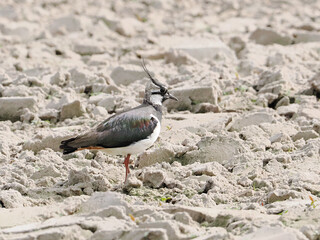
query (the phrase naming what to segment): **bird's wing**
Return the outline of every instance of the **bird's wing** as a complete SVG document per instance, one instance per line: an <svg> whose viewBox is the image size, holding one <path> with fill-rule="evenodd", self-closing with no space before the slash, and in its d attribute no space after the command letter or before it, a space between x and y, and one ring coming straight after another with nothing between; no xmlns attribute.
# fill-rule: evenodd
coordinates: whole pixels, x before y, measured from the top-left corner
<svg viewBox="0 0 320 240"><path fill-rule="evenodd" d="M158 123L158 120L152 115L145 115L147 114L139 115L121 114L114 118L110 118L109 121L102 122L96 129L99 136L98 141L99 141L98 145L105 148L109 148L124 147L129 145L133 143L147 138L152 134Z"/></svg>
<svg viewBox="0 0 320 240"><path fill-rule="evenodd" d="M158 119L154 116L149 114L145 114L141 111L140 114L134 114L134 112L128 112L125 114L114 115L98 125L95 129L90 131L85 134L69 140L63 142L62 144L66 147L72 148L72 149L100 147L105 148L113 148L124 147L129 145L133 143L146 138L152 134L158 123Z"/></svg>

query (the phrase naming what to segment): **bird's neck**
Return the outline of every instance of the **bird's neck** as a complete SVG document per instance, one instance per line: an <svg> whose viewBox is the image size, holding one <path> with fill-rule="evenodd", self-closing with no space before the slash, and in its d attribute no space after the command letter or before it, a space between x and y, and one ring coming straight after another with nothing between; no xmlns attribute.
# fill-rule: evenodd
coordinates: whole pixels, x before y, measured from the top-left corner
<svg viewBox="0 0 320 240"><path fill-rule="evenodd" d="M153 108L157 111L162 114L162 101L158 102L160 101L153 101L156 99L152 99L152 98L150 99L144 99L144 102L142 103L147 104L153 106Z"/></svg>

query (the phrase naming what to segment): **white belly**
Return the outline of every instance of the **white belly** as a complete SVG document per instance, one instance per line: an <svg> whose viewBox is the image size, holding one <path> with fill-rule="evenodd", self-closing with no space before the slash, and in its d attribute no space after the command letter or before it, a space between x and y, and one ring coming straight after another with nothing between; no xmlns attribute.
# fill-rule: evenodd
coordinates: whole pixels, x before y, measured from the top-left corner
<svg viewBox="0 0 320 240"><path fill-rule="evenodd" d="M117 148L110 148L102 149L99 151L102 151L108 154L115 155L120 155L135 154L139 154L143 152L147 149L151 147L157 139L160 133L161 127L160 121L153 115L150 116L153 117L158 121L156 122L158 122L156 127L153 132L147 139L141 140L130 145L125 147Z"/></svg>

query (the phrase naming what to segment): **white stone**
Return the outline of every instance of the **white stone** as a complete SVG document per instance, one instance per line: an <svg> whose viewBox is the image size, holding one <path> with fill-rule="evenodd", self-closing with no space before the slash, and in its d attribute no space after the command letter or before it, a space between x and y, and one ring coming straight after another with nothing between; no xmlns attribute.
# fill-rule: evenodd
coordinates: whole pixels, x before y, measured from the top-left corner
<svg viewBox="0 0 320 240"><path fill-rule="evenodd" d="M54 150L55 151L60 151L59 147L62 140L65 140L75 135L74 131L77 130L77 127L63 127L59 128L55 128L47 130L45 130L41 132L39 131L37 135L33 138L24 142L23 147L24 150L31 150L35 152L38 152L46 148L50 148Z"/></svg>
<svg viewBox="0 0 320 240"><path fill-rule="evenodd" d="M252 233L246 234L240 237L239 240L245 240L249 239L260 240L270 240L268 239L277 240L309 240L302 233L295 229L290 228L276 227L270 226L266 226L257 230Z"/></svg>
<svg viewBox="0 0 320 240"><path fill-rule="evenodd" d="M111 95L107 95L109 96L105 96L105 98L101 99L97 104L97 105L105 108L108 112L112 112L114 111L116 106L115 97Z"/></svg>
<svg viewBox="0 0 320 240"><path fill-rule="evenodd" d="M114 12L112 11L107 11L106 10L107 14L103 14L100 18L111 30L116 32L121 35L127 37L134 37L137 33L143 29L143 27L142 23L135 18L130 17L126 17L118 18Z"/></svg>
<svg viewBox="0 0 320 240"><path fill-rule="evenodd" d="M82 39L80 40L74 44L73 49L75 52L81 55L88 55L101 54L105 52L106 50L104 45L102 42L98 42L94 40L90 39Z"/></svg>
<svg viewBox="0 0 320 240"><path fill-rule="evenodd" d="M39 118L42 120L47 120L52 121L50 120L56 121L57 121L57 120L59 116L59 111L55 109L44 109L40 110L39 114Z"/></svg>
<svg viewBox="0 0 320 240"><path fill-rule="evenodd" d="M294 35L295 36L294 41L296 43L316 42L319 42L320 40L320 36L319 32L313 31L312 32L308 31L301 31L299 32L295 32Z"/></svg>
<svg viewBox="0 0 320 240"><path fill-rule="evenodd" d="M71 69L69 72L71 75L71 80L75 86L85 86L91 84L95 80L95 76L89 71L85 69L73 68L75 69Z"/></svg>
<svg viewBox="0 0 320 240"><path fill-rule="evenodd" d="M268 193L267 200L268 203L272 203L278 201L284 201L289 199L290 198L298 198L302 195L298 192L293 190L281 189L277 189Z"/></svg>
<svg viewBox="0 0 320 240"><path fill-rule="evenodd" d="M299 132L293 136L292 135L292 140L295 141L296 141L302 138L306 141L309 139L316 138L320 137L319 136L319 134L313 130L309 130L305 131L301 131Z"/></svg>
<svg viewBox="0 0 320 240"><path fill-rule="evenodd" d="M21 41L23 42L27 42L35 38L37 29L40 27L36 24L24 21L23 22L19 22L9 21L11 22L6 22L1 30L2 34L11 36L16 37Z"/></svg>
<svg viewBox="0 0 320 240"><path fill-rule="evenodd" d="M158 40L161 46L167 49L171 49L185 52L194 58L201 61L207 59L213 59L221 57L222 54L232 61L236 59L234 52L224 43L219 39L215 37L211 38L183 37L174 36L172 37L163 36Z"/></svg>
<svg viewBox="0 0 320 240"><path fill-rule="evenodd" d="M260 112L256 112L254 113L250 113L243 116L237 117L237 118L232 120L232 122L226 127L232 131L238 131L242 129L244 127L252 125L258 125L262 123L271 123L275 120L273 116L271 114L267 113Z"/></svg>
<svg viewBox="0 0 320 240"><path fill-rule="evenodd" d="M65 105L63 105L61 111L60 116L60 120L64 120L68 118L78 117L84 114L85 111L80 101L79 100L75 100L75 101Z"/></svg>
<svg viewBox="0 0 320 240"><path fill-rule="evenodd" d="M299 108L298 116L304 116L310 119L316 119L320 120L320 109L312 108L311 108L307 106L308 107L304 107L300 109Z"/></svg>
<svg viewBox="0 0 320 240"><path fill-rule="evenodd" d="M158 188L161 187L166 178L166 174L161 170L147 170L144 174L143 181L144 185L149 186L154 188Z"/></svg>
<svg viewBox="0 0 320 240"><path fill-rule="evenodd" d="M158 162L158 163L163 162L168 162L172 160L175 154L172 148L164 146L162 147L153 148L149 150L148 150L140 155L139 158L138 162L139 168L152 165Z"/></svg>
<svg viewBox="0 0 320 240"><path fill-rule="evenodd" d="M96 106L93 110L92 113L95 115L103 116L104 117L108 116L108 112L105 108L100 106Z"/></svg>
<svg viewBox="0 0 320 240"><path fill-rule="evenodd" d="M70 77L70 73L61 71L56 72L50 79L50 83L52 84L55 84L61 87L67 84L67 83L71 76Z"/></svg>
<svg viewBox="0 0 320 240"><path fill-rule="evenodd" d="M113 206L120 206L125 207L125 208L127 212L128 207L128 203L124 200L124 196L122 194L115 192L95 192L90 198L90 199L82 204L80 208L80 211L86 213Z"/></svg>
<svg viewBox="0 0 320 240"><path fill-rule="evenodd" d="M70 15L72 16L69 16L58 18L54 20L50 23L49 28L50 32L55 35L58 34L63 34L69 32L81 31L81 24L79 20L74 16Z"/></svg>
<svg viewBox="0 0 320 240"><path fill-rule="evenodd" d="M313 76L309 81L311 85L311 87L315 90L320 93L320 72L319 72Z"/></svg>
<svg viewBox="0 0 320 240"><path fill-rule="evenodd" d="M122 235L121 234L121 239L124 240L140 240L144 239L165 240L169 240L166 229L157 228L157 227L151 228L153 227L148 227L144 228L142 227L138 229L134 229L129 232ZM100 240L104 240L106 239L105 236ZM113 238L109 240L112 240L117 238ZM97 239L92 239L95 240L99 240Z"/></svg>
<svg viewBox="0 0 320 240"><path fill-rule="evenodd" d="M1 207L10 208L15 208L19 207L28 206L29 204L25 198L17 191L12 189L8 189L10 190L4 190L0 191L0 202L3 204L0 204ZM4 206L1 206L2 205Z"/></svg>
<svg viewBox="0 0 320 240"><path fill-rule="evenodd" d="M134 65L124 65L117 67L112 71L111 76L112 79L116 85L122 85L126 86L138 80L142 79L147 76L146 74L141 67Z"/></svg>
<svg viewBox="0 0 320 240"><path fill-rule="evenodd" d="M23 113L23 109L26 108L30 110L31 111L36 111L36 100L32 97L4 97L0 98L0 110L1 108L0 115L0 120L8 120L15 121L20 120L20 117Z"/></svg>
<svg viewBox="0 0 320 240"><path fill-rule="evenodd" d="M297 113L300 106L298 105L300 104L291 104L287 106L281 106L277 108L277 113L281 116L285 116L290 118L295 114Z"/></svg>
<svg viewBox="0 0 320 240"><path fill-rule="evenodd" d="M140 226L142 228L152 228L165 229L167 233L168 237L168 239L182 239L183 235L180 231L179 225L174 221L172 220L165 220L167 221L163 221L149 222L141 223Z"/></svg>
<svg viewBox="0 0 320 240"><path fill-rule="evenodd" d="M173 95L178 98L178 101L169 101L171 100L166 101L164 105L168 108L168 112L174 109L177 110L189 110L193 109L193 106L202 103L208 103L217 104L219 95L220 95L219 92L215 91L215 90L214 86L190 86L186 87L182 87L173 89L169 92ZM195 110L197 109L196 107Z"/></svg>
<svg viewBox="0 0 320 240"><path fill-rule="evenodd" d="M285 45L289 45L293 42L292 38L287 35L282 34L273 29L263 29L259 28L253 32L250 36L250 39L255 41L256 43L264 45L275 44Z"/></svg>
<svg viewBox="0 0 320 240"><path fill-rule="evenodd" d="M233 159L240 153L248 152L249 149L241 142L241 140L230 137L204 137L197 145L198 150L189 151L180 158L182 164L190 164L195 162L199 162L203 163L212 162L225 163Z"/></svg>

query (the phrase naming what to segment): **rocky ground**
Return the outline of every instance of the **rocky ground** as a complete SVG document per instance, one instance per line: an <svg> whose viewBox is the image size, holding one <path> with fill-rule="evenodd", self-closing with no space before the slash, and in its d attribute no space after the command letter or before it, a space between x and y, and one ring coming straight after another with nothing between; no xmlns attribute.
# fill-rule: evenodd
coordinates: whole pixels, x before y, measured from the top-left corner
<svg viewBox="0 0 320 240"><path fill-rule="evenodd" d="M178 239L217 240L277 239L288 240L320 239L320 54L320 2L311 0L276 1L230 0L225 1L167 0L110 1L34 0L7 0L0 3L0 215L0 239L127 239L174 240ZM59 142L87 129L115 113L138 105L142 99L147 78L141 67L141 58L145 59L149 69L159 80L168 85L172 94L178 97L180 102L167 102L160 138L153 147L134 159L128 183L123 184L125 170L122 157L109 156L99 152L81 151L65 156L59 151Z"/></svg>

